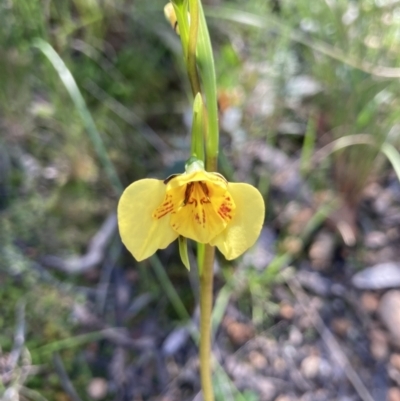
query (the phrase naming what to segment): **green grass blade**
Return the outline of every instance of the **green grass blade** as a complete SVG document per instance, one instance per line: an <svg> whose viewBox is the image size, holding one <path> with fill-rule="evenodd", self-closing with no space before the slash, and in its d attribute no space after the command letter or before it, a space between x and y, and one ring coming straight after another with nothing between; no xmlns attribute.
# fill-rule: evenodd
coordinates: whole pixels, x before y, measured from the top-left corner
<svg viewBox="0 0 400 401"><path fill-rule="evenodd" d="M90 342L96 341L103 338L107 336L108 329L98 331L80 335L52 342L32 350L31 351L33 358L50 354L64 350L81 346Z"/></svg>
<svg viewBox="0 0 400 401"><path fill-rule="evenodd" d="M64 62L50 44L41 39L35 39L33 42L33 46L37 48L46 56L53 66L67 90L81 117L87 132L97 155L112 185L117 193L121 193L123 189L122 183L120 181L114 166L109 157L107 151L100 134L98 131L91 114L88 109L85 101L79 89L73 76L67 67Z"/></svg>
<svg viewBox="0 0 400 401"><path fill-rule="evenodd" d="M174 287L165 271L164 267L160 261L159 258L154 255L149 258L149 260L155 274L161 286L165 292L168 298L180 319L184 321L190 320L190 315Z"/></svg>
<svg viewBox="0 0 400 401"><path fill-rule="evenodd" d="M206 9L206 15L213 18L218 18L239 23L243 25L251 26L255 28L264 29L269 29L273 28L278 30L280 34L288 37L293 41L301 44L319 53L329 57L342 63L370 74L381 77L390 78L400 78L400 68L375 65L364 60L360 60L340 49L322 41L317 39L311 38L303 32L293 28L278 18L271 15L258 15L240 10L224 7L213 6Z"/></svg>
<svg viewBox="0 0 400 401"><path fill-rule="evenodd" d="M384 143L381 148L382 153L386 156L391 163L400 182L400 155L398 151L396 150L394 146L388 143Z"/></svg>
<svg viewBox="0 0 400 401"><path fill-rule="evenodd" d="M300 166L300 171L303 176L307 175L310 171L312 162L312 156L314 152L315 143L316 137L316 125L312 116L308 122L307 129L305 135L302 149L301 153Z"/></svg>

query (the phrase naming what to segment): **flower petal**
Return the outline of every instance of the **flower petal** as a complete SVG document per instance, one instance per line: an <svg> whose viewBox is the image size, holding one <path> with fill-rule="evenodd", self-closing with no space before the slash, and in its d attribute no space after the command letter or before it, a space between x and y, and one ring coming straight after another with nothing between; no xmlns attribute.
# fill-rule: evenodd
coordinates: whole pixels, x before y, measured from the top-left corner
<svg viewBox="0 0 400 401"><path fill-rule="evenodd" d="M186 173L180 174L174 177L168 181L167 186L167 191L171 189L179 187L187 184L193 182L202 181L211 183L214 185L222 186L223 188L227 188L227 182L223 176L217 173L213 173L202 170L198 170L191 173Z"/></svg>
<svg viewBox="0 0 400 401"><path fill-rule="evenodd" d="M170 225L170 215L168 214L157 219L152 216L154 212L164 200L166 193L166 186L161 180L149 179L143 179L135 182L125 189L120 199L118 206L118 221L119 229L122 241L127 248L138 261L145 259L155 253L157 249L164 249L178 237L178 233L173 230Z"/></svg>
<svg viewBox="0 0 400 401"><path fill-rule="evenodd" d="M183 236L194 240L201 243L208 243L217 235L223 231L230 222L234 213L235 207L230 195L226 188L227 184L224 187L209 181L195 181L177 188L173 188L167 192L167 196L171 195L171 203L176 205L171 214L171 225L173 229Z"/></svg>
<svg viewBox="0 0 400 401"><path fill-rule="evenodd" d="M228 190L231 195L236 206L236 209L233 218L224 231L211 240L210 244L217 247L227 260L231 260L238 257L254 244L260 233L264 221L265 209L264 201L259 191L254 187L248 184L242 183L228 183Z"/></svg>

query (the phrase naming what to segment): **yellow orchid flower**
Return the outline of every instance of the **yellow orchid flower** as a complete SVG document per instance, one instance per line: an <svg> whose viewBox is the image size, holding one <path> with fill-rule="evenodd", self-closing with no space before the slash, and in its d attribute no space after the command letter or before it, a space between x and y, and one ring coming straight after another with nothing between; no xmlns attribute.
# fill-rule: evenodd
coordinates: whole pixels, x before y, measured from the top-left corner
<svg viewBox="0 0 400 401"><path fill-rule="evenodd" d="M197 161L193 163L187 168L185 173L171 177L164 181L155 179L142 179L135 182L126 188L121 197L118 206L118 223L122 242L138 261L145 259L155 253L157 249L164 249L180 235L198 242L215 246L219 249L226 259L230 260L238 257L255 243L261 230L264 219L265 208L263 199L259 191L254 187L245 183L228 183L223 176L217 173L206 172L202 167L202 163Z"/></svg>

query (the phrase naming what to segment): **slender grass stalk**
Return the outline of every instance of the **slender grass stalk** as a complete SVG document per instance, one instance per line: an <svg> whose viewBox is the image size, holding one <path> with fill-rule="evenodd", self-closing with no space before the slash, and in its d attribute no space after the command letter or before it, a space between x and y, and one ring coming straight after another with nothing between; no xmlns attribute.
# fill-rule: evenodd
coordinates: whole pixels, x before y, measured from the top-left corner
<svg viewBox="0 0 400 401"><path fill-rule="evenodd" d="M314 150L316 138L316 124L315 120L312 116L308 122L307 129L305 134L304 141L301 154L300 165L300 171L303 176L309 172L311 168L311 161Z"/></svg>
<svg viewBox="0 0 400 401"><path fill-rule="evenodd" d="M32 357L43 356L67 349L74 348L106 337L109 330L105 329L103 330L97 331L68 338L52 342L32 350L31 351Z"/></svg>
<svg viewBox="0 0 400 401"><path fill-rule="evenodd" d="M190 316L183 303L171 282L168 277L163 266L160 261L159 258L155 256L150 257L150 263L153 269L153 270L165 292L175 310L179 316L180 320L190 320Z"/></svg>
<svg viewBox="0 0 400 401"><path fill-rule="evenodd" d="M21 395L26 399L34 401L48 401L48 399L44 397L38 392L34 390L28 388L24 386L20 386L18 390L19 390L19 394Z"/></svg>
<svg viewBox="0 0 400 401"><path fill-rule="evenodd" d="M382 153L386 156L391 163L400 182L400 154L392 144L386 142L382 145L381 149Z"/></svg>
<svg viewBox="0 0 400 401"><path fill-rule="evenodd" d="M211 17L235 22L256 28L265 29L277 29L280 34L288 37L293 41L301 44L319 53L329 57L351 67L358 69L364 72L378 77L387 78L400 78L400 68L375 65L367 61L359 59L336 47L332 46L327 43L317 39L311 38L303 32L295 29L280 20L280 19L270 15L258 15L240 10L236 10L232 8L215 6L207 8L207 15Z"/></svg>
<svg viewBox="0 0 400 401"><path fill-rule="evenodd" d="M123 189L123 186L117 174L115 167L109 157L103 141L90 112L73 76L61 58L50 44L41 39L35 39L33 42L33 46L37 48L46 56L53 66L67 90L81 117L91 141L98 156L112 185L118 194L122 193Z"/></svg>
<svg viewBox="0 0 400 401"><path fill-rule="evenodd" d="M214 394L212 385L211 346L211 316L213 300L213 270L215 251L215 247L206 244L205 249L204 262L202 272L200 276L200 360L200 366L201 384L204 401L214 401Z"/></svg>

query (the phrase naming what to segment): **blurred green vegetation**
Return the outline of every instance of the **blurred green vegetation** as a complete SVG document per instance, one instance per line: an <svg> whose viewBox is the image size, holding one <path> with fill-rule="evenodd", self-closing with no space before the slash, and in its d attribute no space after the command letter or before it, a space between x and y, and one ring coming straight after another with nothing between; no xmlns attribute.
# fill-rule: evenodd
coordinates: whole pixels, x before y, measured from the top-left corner
<svg viewBox="0 0 400 401"><path fill-rule="evenodd" d="M144 2L84 0L7 0L0 3L0 282L0 350L5 354L13 348L18 306L25 303L26 348L42 366L41 371L29 378L25 385L50 400L67 400L49 356L36 359L34 350L57 341L73 338L81 332L71 317L72 306L85 300L78 290L81 286L93 286L98 277L72 277L60 272L45 273L33 267L46 255L68 256L82 254L103 221L117 207L118 191L105 172L105 167L82 117L49 59L33 44L38 38L50 44L62 59L78 85L113 168L124 185L148 175L163 177L185 160L189 147L186 128L181 119L188 105L189 88L182 66L179 42L164 19L161 1ZM247 139L259 138L293 156L305 155L301 165L308 184L313 191L332 190L352 207L356 207L366 182L390 166L380 152L383 143L400 147L399 124L400 65L399 56L400 9L395 3L367 0L357 2L339 1L266 1L252 0L246 2L225 0L208 6L207 11L214 48L219 87L243 108L243 123ZM262 274L252 268L247 269L239 291L244 294L243 310L250 310L259 327L269 326L268 311L275 308L267 298L272 283L281 280L279 268L301 252L286 252L284 232L275 249L284 249L274 260L273 268ZM73 345L62 350L62 357L77 391L83 395L94 372ZM356 140L313 168L311 161L315 150L343 137L366 134L370 140L360 144ZM184 270L172 263L169 273L185 308L192 311L195 296L187 290L188 279ZM139 266L136 279L138 293L150 291L156 299L166 293L155 273ZM322 88L315 95L299 98L288 85L297 76L308 76ZM253 114L247 100L260 82L268 84L264 97L273 112ZM308 126L307 136L278 134L281 121L288 119ZM172 328L181 314L172 300L166 306L158 304L167 326ZM221 165L226 176L232 174L231 152L227 144L222 154ZM268 201L269 176L248 178L258 183ZM218 399L225 400L227 378L217 375ZM256 394L237 394L231 400L257 400ZM131 267L134 262L117 252L118 264ZM234 275L227 265L223 273L228 284ZM232 139L225 132L222 143L226 144ZM302 239L304 245L309 237L308 231Z"/></svg>

